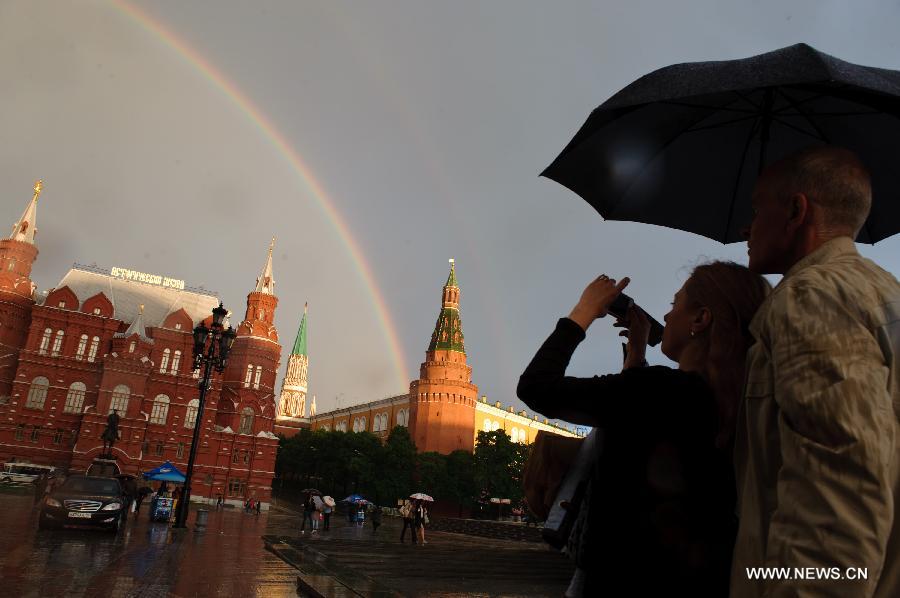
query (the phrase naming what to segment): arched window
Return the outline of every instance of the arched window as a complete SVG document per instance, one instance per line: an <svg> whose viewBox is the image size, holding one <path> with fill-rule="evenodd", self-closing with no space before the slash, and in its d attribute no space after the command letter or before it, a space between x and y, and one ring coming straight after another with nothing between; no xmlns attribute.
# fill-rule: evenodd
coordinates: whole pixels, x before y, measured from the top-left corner
<svg viewBox="0 0 900 598"><path fill-rule="evenodd" d="M489 419L485 419L484 422L483 427L485 432L490 432L491 430L491 422Z"/></svg>
<svg viewBox="0 0 900 598"><path fill-rule="evenodd" d="M27 397L25 408L43 410L46 399L49 386L49 381L46 377L40 376L33 379Z"/></svg>
<svg viewBox="0 0 900 598"><path fill-rule="evenodd" d="M164 425L166 423L170 400L168 396L160 394L154 400L150 418L150 423Z"/></svg>
<svg viewBox="0 0 900 598"><path fill-rule="evenodd" d="M181 356L182 354L180 350L175 350L173 358L170 373L174 375L178 373L180 364Z"/></svg>
<svg viewBox="0 0 900 598"><path fill-rule="evenodd" d="M51 328L45 328L41 341L39 349L39 353L43 355L47 354L49 347L50 342L53 332Z"/></svg>
<svg viewBox="0 0 900 598"><path fill-rule="evenodd" d="M118 412L120 416L125 415L127 411L130 394L130 388L126 385L118 385L113 389L109 414L114 410Z"/></svg>
<svg viewBox="0 0 900 598"><path fill-rule="evenodd" d="M491 430L494 431L498 430L500 426L499 422L495 421L493 421L491 425Z"/></svg>
<svg viewBox="0 0 900 598"><path fill-rule="evenodd" d="M373 417L373 424L372 431L375 432L379 431L380 419L380 415L377 415Z"/></svg>
<svg viewBox="0 0 900 598"><path fill-rule="evenodd" d="M346 432L347 428L347 424L346 420L344 420L339 423L336 428L337 430L342 432Z"/></svg>
<svg viewBox="0 0 900 598"><path fill-rule="evenodd" d="M64 413L80 413L82 409L86 390L86 385L81 382L75 382L70 385L67 394L64 409Z"/></svg>
<svg viewBox="0 0 900 598"><path fill-rule="evenodd" d="M253 365L248 363L247 367L246 374L244 382L244 387L249 387L253 374Z"/></svg>
<svg viewBox="0 0 900 598"><path fill-rule="evenodd" d="M250 407L246 407L242 410L241 414L238 434L252 434L253 429L254 413L253 409Z"/></svg>
<svg viewBox="0 0 900 598"><path fill-rule="evenodd" d="M91 343L88 355L88 362L94 362L98 351L100 340L99 336L94 336Z"/></svg>
<svg viewBox="0 0 900 598"><path fill-rule="evenodd" d="M330 431L330 427L329 424L323 424L321 427L322 430L326 431Z"/></svg>
<svg viewBox="0 0 900 598"><path fill-rule="evenodd" d="M514 444L519 442L519 431L517 428L513 428L511 432L511 440Z"/></svg>
<svg viewBox="0 0 900 598"><path fill-rule="evenodd" d="M262 371L262 367L261 365L257 365L253 385L254 389L258 389L260 384L260 380Z"/></svg>
<svg viewBox="0 0 900 598"><path fill-rule="evenodd" d="M86 351L89 338L87 334L82 334L80 337L75 356L77 360L82 360Z"/></svg>
<svg viewBox="0 0 900 598"><path fill-rule="evenodd" d="M198 413L199 403L199 399L193 399L188 403L183 426L186 428L191 428L191 429L195 427Z"/></svg>
<svg viewBox="0 0 900 598"><path fill-rule="evenodd" d="M64 330L58 330L55 336L51 352L51 356L58 356L61 352L64 335Z"/></svg>
<svg viewBox="0 0 900 598"><path fill-rule="evenodd" d="M136 341L131 341L130 345L129 346L129 353L134 353L136 346Z"/></svg>
<svg viewBox="0 0 900 598"><path fill-rule="evenodd" d="M165 348L162 354L160 365L160 373L165 373L169 363L171 350L167 348Z"/></svg>
<svg viewBox="0 0 900 598"><path fill-rule="evenodd" d="M15 258L10 258L8 265L8 271L13 271L15 267L16 263L16 262Z"/></svg>

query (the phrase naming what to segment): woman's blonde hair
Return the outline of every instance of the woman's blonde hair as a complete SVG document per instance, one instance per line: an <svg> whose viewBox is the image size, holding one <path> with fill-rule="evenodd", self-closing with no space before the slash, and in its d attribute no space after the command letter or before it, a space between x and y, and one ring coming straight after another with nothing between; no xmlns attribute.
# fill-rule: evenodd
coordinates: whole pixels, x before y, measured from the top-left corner
<svg viewBox="0 0 900 598"><path fill-rule="evenodd" d="M702 373L712 388L717 402L719 427L716 442L719 447L729 446L733 439L736 415L743 388L746 352L754 341L749 329L750 322L771 289L771 285L765 278L734 262L715 261L696 267L683 287L688 299L698 306L707 308L711 314L711 323L702 333L699 340L706 343L706 365Z"/></svg>

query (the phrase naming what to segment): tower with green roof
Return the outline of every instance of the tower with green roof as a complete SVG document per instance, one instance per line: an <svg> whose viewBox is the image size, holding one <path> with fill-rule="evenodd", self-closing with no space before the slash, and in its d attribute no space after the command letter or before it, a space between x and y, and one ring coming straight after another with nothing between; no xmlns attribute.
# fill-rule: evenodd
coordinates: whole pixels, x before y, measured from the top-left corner
<svg viewBox="0 0 900 598"><path fill-rule="evenodd" d="M471 432L474 423L478 389L472 382L472 368L467 365L463 332L459 306L460 290L455 271L455 261L450 258L450 272L443 288L441 307L426 354L426 358L420 367L420 378L410 383L410 430L419 452L434 451L447 454L455 450L474 450L474 441Z"/></svg>
<svg viewBox="0 0 900 598"><path fill-rule="evenodd" d="M282 386L277 419L292 419L305 417L308 382L307 324L308 304L304 304L304 311L289 360L285 377Z"/></svg>

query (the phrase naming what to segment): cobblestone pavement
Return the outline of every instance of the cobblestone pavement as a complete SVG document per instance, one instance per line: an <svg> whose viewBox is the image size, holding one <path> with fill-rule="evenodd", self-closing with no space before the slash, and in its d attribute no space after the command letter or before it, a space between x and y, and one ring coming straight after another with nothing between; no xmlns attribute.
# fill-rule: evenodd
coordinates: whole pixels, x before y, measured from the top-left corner
<svg viewBox="0 0 900 598"><path fill-rule="evenodd" d="M244 513L236 508L210 512L207 530L197 534L191 529L172 533L167 524L148 522L146 503L138 518L131 518L119 534L113 535L97 530L55 530L39 531L31 497L27 495L0 494L0 591L11 597L117 597L220 596L280 598L286 596L296 597L297 570L266 550L262 538L264 534L282 531L277 517Z"/></svg>

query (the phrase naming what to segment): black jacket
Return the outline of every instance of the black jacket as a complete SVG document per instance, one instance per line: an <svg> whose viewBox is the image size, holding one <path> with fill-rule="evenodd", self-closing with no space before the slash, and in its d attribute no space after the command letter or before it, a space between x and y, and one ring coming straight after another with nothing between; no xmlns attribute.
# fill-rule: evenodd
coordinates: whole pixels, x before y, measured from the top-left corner
<svg viewBox="0 0 900 598"><path fill-rule="evenodd" d="M528 406L546 416L603 429L603 442L593 471L587 535L583 540L579 566L587 568L594 584L604 585L605 575L631 580L646 591L657 588L670 594L680 587L694 595L726 595L736 527L734 477L729 450L719 450L715 445L717 422L715 398L708 384L700 375L660 366L629 369L623 373L582 379L564 375L575 348L585 337L584 331L573 321L563 317L520 377L517 394Z"/></svg>

